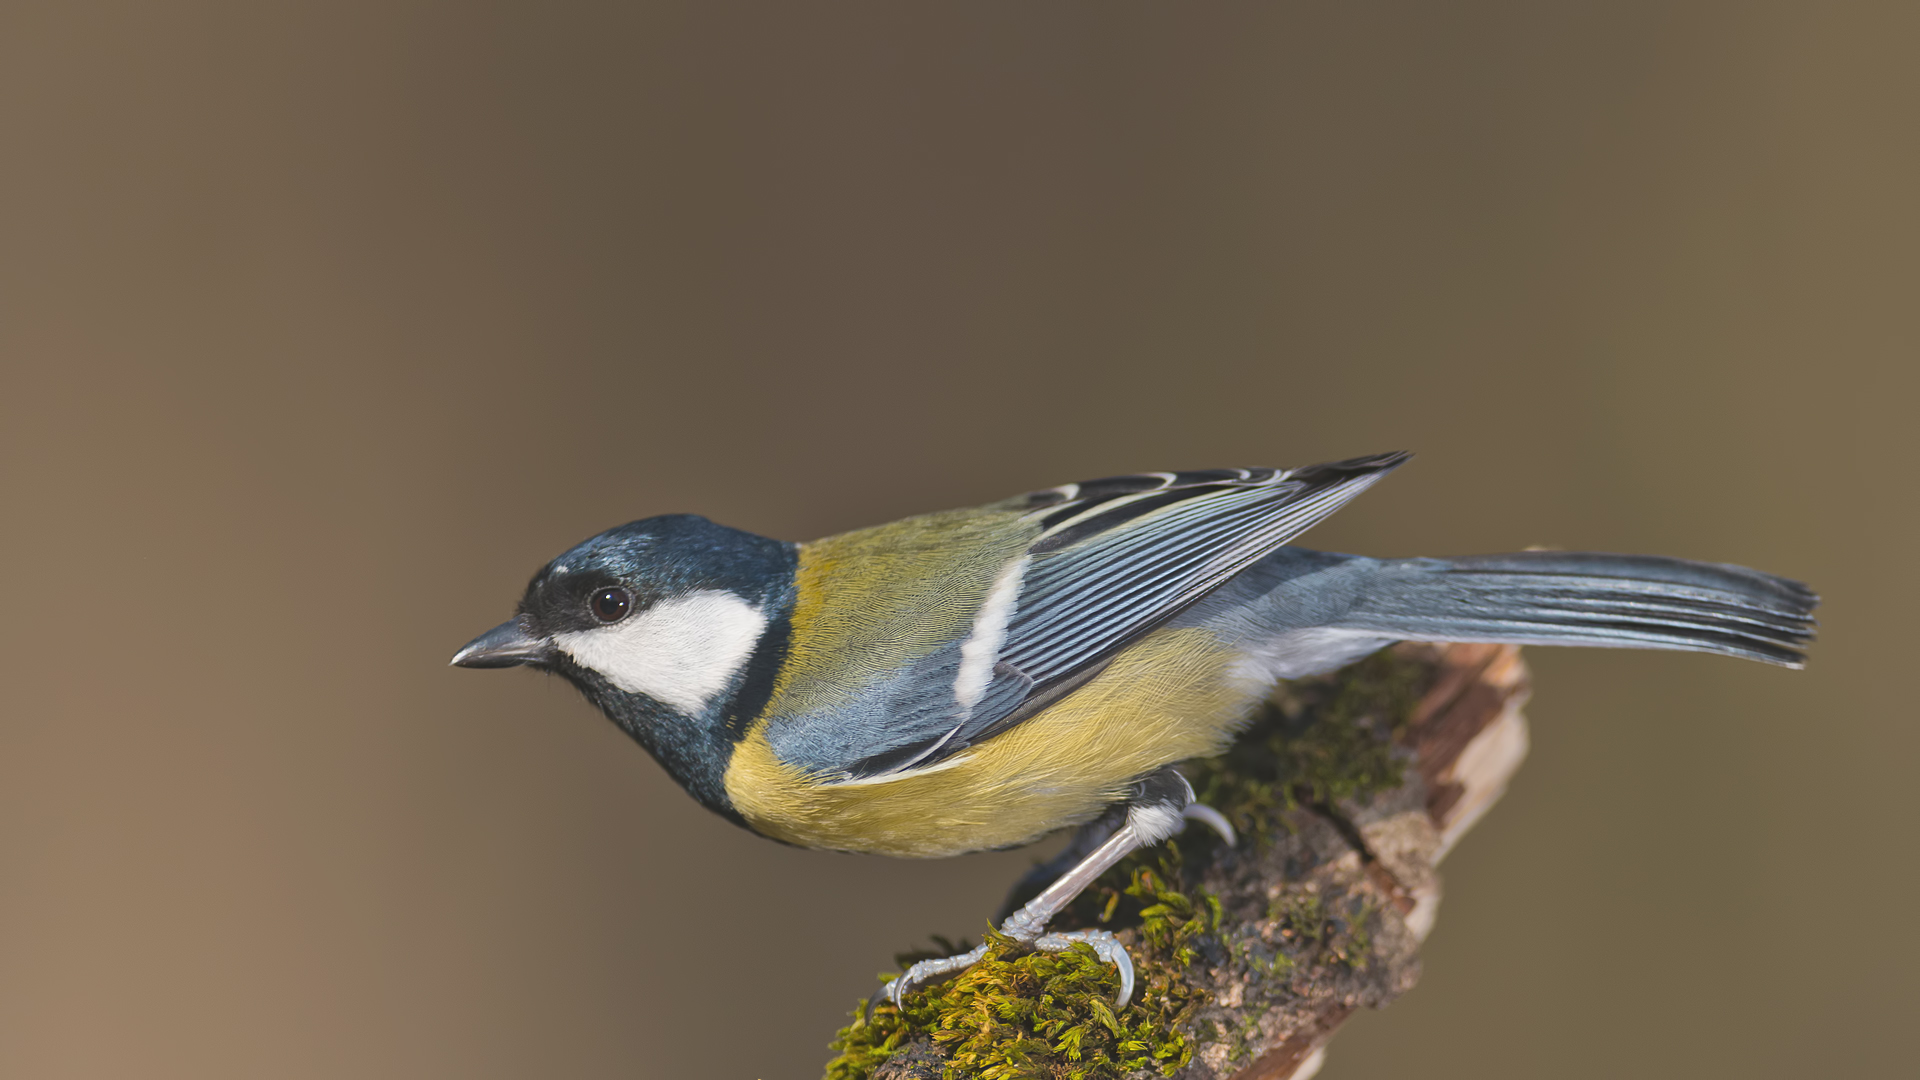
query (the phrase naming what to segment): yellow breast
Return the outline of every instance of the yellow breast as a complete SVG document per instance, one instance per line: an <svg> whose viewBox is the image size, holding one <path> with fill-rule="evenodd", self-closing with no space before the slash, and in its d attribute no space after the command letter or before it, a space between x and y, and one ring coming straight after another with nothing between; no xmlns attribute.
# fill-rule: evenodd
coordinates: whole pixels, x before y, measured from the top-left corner
<svg viewBox="0 0 1920 1080"><path fill-rule="evenodd" d="M933 767L866 781L822 783L774 757L762 719L738 745L725 776L726 790L735 807L758 832L802 846L905 857L938 857L1025 844L1063 827L1085 823L1124 795L1131 781L1165 764L1220 752L1253 706L1257 691L1232 673L1235 654L1204 629L1158 630L1121 652L1102 673L1040 714Z"/></svg>

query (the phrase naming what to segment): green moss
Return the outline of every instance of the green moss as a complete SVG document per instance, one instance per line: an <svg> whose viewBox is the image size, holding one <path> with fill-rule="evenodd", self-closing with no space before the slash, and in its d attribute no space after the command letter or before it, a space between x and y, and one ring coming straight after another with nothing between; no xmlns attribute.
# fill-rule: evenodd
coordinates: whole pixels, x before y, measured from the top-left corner
<svg viewBox="0 0 1920 1080"><path fill-rule="evenodd" d="M1083 945L1061 954L1038 953L991 931L987 958L957 977L910 994L903 1008L881 1003L865 1018L861 1007L830 1046L839 1054L827 1067L826 1080L866 1080L877 1066L918 1038L928 1037L946 1053L945 1080L1111 1080L1144 1068L1169 1076L1189 1062L1199 1044L1220 1038L1193 1030L1193 1016L1207 996L1187 978L1199 951L1211 948L1269 980L1280 994L1288 977L1328 963L1364 967L1371 941L1372 910L1329 912L1316 894L1288 892L1267 915L1281 924L1282 946L1276 949L1222 932L1220 903L1190 880L1179 844L1172 841L1130 857L1108 872L1055 921L1057 926L1132 927L1129 949L1137 971L1134 1000L1125 1010L1113 1010L1117 974ZM1286 828L1284 815L1293 808L1367 797L1401 783L1401 764L1390 746L1432 674L1428 664L1387 651L1329 678L1293 683L1258 715L1227 755L1184 767L1202 801L1224 812L1251 844L1263 848ZM1229 1041L1242 1046L1249 1036L1239 1031Z"/></svg>
<svg viewBox="0 0 1920 1080"><path fill-rule="evenodd" d="M1109 1080L1140 1069L1155 1069L1168 1076L1190 1061L1196 1044L1185 1028L1204 996L1184 977L1196 938L1217 928L1221 912L1209 897L1190 897L1165 886L1175 869L1137 865L1113 895L1136 902L1140 941L1130 950L1137 974L1134 1001L1122 1011L1111 1008L1118 991L1118 974L1083 944L1063 953L1038 953L996 932L987 933L988 956L959 976L910 995L903 1009L884 1003L840 1032L831 1047L841 1053L827 1068L827 1080L860 1080L912 1039L926 1034L947 1053L946 1076L1006 1080Z"/></svg>

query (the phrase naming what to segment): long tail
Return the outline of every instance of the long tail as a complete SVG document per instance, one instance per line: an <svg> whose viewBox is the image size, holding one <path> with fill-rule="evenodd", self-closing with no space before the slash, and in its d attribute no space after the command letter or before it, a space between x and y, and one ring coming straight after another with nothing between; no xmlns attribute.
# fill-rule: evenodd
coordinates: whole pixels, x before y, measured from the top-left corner
<svg viewBox="0 0 1920 1080"><path fill-rule="evenodd" d="M1390 560L1374 563L1338 628L1380 633L1395 639L1682 649L1731 655L1797 668L1805 663L1804 647L1813 637L1817 596L1803 584L1738 566L1700 563L1665 557L1543 551L1467 558Z"/></svg>

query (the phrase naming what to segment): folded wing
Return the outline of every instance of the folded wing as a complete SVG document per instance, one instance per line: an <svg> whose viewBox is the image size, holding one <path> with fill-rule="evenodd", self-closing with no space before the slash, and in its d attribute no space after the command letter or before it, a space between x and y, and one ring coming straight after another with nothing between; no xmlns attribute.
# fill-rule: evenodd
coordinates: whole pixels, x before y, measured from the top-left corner
<svg viewBox="0 0 1920 1080"><path fill-rule="evenodd" d="M1116 653L1326 517L1408 458L1402 452L1290 470L1250 469L1163 473L1109 478L1040 491L1017 500L1040 530L1007 578L1007 592L997 606L991 598L974 625L971 656L962 656L955 680L954 707L937 716L924 713L897 729L888 747L853 764L846 777L869 780L929 766L1021 722L1097 674Z"/></svg>

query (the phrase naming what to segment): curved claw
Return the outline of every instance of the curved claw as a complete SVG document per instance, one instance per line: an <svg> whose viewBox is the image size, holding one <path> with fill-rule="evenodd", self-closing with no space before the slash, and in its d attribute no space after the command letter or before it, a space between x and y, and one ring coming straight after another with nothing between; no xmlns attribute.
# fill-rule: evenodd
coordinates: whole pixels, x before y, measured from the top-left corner
<svg viewBox="0 0 1920 1080"><path fill-rule="evenodd" d="M899 1008L906 993L919 986L939 976L966 969L986 956L988 946L984 943L967 952L951 957L919 961L885 986L882 991L892 1004Z"/></svg>
<svg viewBox="0 0 1920 1080"><path fill-rule="evenodd" d="M1129 1003L1135 984L1134 968L1125 946L1110 932L1102 930L1079 930L1044 934L1033 942L1033 948L1049 952L1062 952L1078 942L1083 942L1091 946L1102 961L1113 965L1118 969L1120 988L1116 998L1115 1009L1123 1009Z"/></svg>
<svg viewBox="0 0 1920 1080"><path fill-rule="evenodd" d="M1189 820L1201 822L1213 830L1230 847L1238 845L1235 831L1226 817L1211 807L1198 803L1190 803L1182 809L1182 816Z"/></svg>

